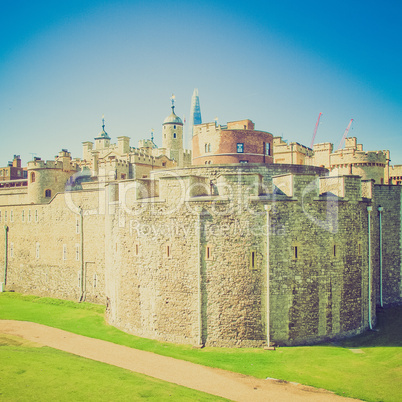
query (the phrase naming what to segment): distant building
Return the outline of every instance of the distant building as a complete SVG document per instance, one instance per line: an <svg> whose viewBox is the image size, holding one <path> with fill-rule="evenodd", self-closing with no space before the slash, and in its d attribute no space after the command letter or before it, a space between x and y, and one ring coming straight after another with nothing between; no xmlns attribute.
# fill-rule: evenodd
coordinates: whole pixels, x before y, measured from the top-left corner
<svg viewBox="0 0 402 402"><path fill-rule="evenodd" d="M20 155L14 155L14 158L12 162L9 162L7 166L0 168L0 188L9 187L15 187L26 186L27 184L26 177L27 179L27 171L21 167L21 162Z"/></svg>
<svg viewBox="0 0 402 402"><path fill-rule="evenodd" d="M402 165L393 165L395 166L390 166L389 175L389 184L402 185Z"/></svg>
<svg viewBox="0 0 402 402"><path fill-rule="evenodd" d="M389 151L363 151L363 145L357 143L356 137L350 137L345 139L345 147L339 150L333 151L333 144L327 143L313 145L313 155L306 159L306 164L325 167L330 170L330 175L358 175L364 180L372 179L377 184L388 184L390 153Z"/></svg>
<svg viewBox="0 0 402 402"><path fill-rule="evenodd" d="M20 155L14 155L14 158L12 162L9 162L7 166L5 167L0 168L0 181L15 180L23 179L25 173L25 179L26 177L26 172L24 172L24 170L21 166L21 162Z"/></svg>
<svg viewBox="0 0 402 402"><path fill-rule="evenodd" d="M138 148L134 148L130 146L130 138L126 136L121 136L117 138L117 144L111 144L111 139L105 130L104 119L101 132L95 139L95 148L93 142L87 141L83 143L83 158L75 160L81 168L86 168L90 170L92 178L102 181L136 179L147 178L152 170L160 168L185 167L191 165L191 151L183 149L183 124L181 119L174 113L174 105L172 105L172 113L164 120L162 132L162 147L158 148L152 138L147 140L140 140Z"/></svg>
<svg viewBox="0 0 402 402"><path fill-rule="evenodd" d="M192 138L194 131L194 125L202 124L202 120L201 113L199 97L198 93L198 89L196 88L193 93L191 103L191 107L189 124L189 128L190 138Z"/></svg>
<svg viewBox="0 0 402 402"><path fill-rule="evenodd" d="M273 147L274 163L289 164L306 165L306 158L311 157L313 153L312 149L309 148L296 142L292 142L288 144L287 142L283 141L282 137L273 137Z"/></svg>

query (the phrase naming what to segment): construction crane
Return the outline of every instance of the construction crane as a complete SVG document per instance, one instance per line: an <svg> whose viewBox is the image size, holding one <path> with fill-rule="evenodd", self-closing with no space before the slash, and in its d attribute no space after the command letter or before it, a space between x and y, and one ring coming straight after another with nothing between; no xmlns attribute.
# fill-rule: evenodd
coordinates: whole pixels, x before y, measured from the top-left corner
<svg viewBox="0 0 402 402"><path fill-rule="evenodd" d="M313 135L310 147L312 149L314 144L315 138L319 124L322 113L320 112L317 120L313 134Z"/></svg>
<svg viewBox="0 0 402 402"><path fill-rule="evenodd" d="M344 133L340 143L337 149L338 150L340 150L341 149L346 138L353 121L353 119L351 119Z"/></svg>

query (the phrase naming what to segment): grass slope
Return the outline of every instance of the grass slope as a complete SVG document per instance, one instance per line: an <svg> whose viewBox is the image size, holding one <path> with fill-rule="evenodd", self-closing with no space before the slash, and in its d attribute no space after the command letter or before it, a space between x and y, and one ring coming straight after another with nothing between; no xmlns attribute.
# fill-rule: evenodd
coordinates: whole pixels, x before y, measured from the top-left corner
<svg viewBox="0 0 402 402"><path fill-rule="evenodd" d="M38 347L17 337L5 336L0 335L0 359L2 363L0 367L0 399L10 401L112 401L134 401L144 399L163 401L179 400L184 401L206 401L226 400L214 396L149 377L113 366L87 359L47 347Z"/></svg>
<svg viewBox="0 0 402 402"><path fill-rule="evenodd" d="M273 352L254 349L203 348L202 350L193 349L190 345L175 345L132 336L107 325L104 320L104 307L85 303L81 304L67 301L8 293L2 293L0 297L0 318L36 322L90 337L101 339L128 346L209 366L216 367L261 378L271 377L301 383L331 390L340 395L371 401L399 401L402 394L402 339L399 331L402 326L402 306L380 311L378 315L378 332L370 332L337 345L321 345L305 347L282 347Z"/></svg>

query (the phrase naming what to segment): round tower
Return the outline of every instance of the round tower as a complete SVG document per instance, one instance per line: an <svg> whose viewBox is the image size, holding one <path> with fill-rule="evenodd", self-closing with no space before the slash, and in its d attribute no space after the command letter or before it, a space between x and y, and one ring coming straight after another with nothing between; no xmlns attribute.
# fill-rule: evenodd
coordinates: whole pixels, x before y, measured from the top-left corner
<svg viewBox="0 0 402 402"><path fill-rule="evenodd" d="M35 158L34 161L28 162L28 202L32 204L41 204L50 202L53 197L58 193L64 192L67 180L77 171L77 167L71 163L71 154L66 150L62 150L59 154L55 161L44 161L39 158Z"/></svg>
<svg viewBox="0 0 402 402"><path fill-rule="evenodd" d="M180 117L177 116L174 111L174 96L172 96L172 111L170 115L165 119L163 123L162 142L162 148L166 149L167 155L169 158L177 160L179 167L183 153L183 123Z"/></svg>

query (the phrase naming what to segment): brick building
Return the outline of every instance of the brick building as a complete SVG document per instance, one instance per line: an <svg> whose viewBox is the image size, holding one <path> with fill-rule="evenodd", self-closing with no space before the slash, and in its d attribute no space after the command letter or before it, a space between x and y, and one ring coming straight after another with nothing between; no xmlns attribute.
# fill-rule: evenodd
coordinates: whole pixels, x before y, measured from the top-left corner
<svg viewBox="0 0 402 402"><path fill-rule="evenodd" d="M215 123L206 123L194 126L192 142L193 158L193 165L217 164L236 163L273 163L273 137L270 133L256 130L252 121L247 119L233 122L228 122L227 125L219 125Z"/></svg>

